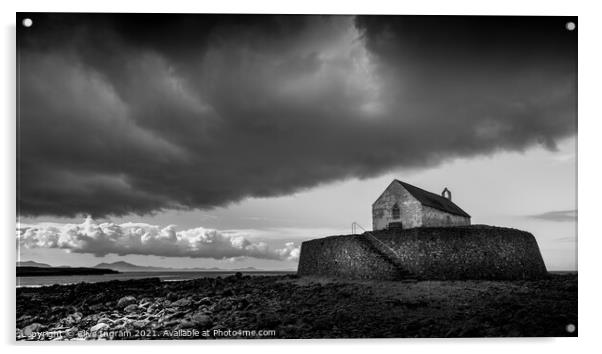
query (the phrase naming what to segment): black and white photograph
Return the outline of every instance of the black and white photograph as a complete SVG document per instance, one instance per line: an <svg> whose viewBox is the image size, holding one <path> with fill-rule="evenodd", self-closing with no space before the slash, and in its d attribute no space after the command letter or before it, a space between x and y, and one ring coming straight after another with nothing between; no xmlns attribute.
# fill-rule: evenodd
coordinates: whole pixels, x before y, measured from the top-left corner
<svg viewBox="0 0 602 354"><path fill-rule="evenodd" d="M141 12L16 12L16 247L16 341L76 341L414 338L575 337L579 336L577 230L578 16L562 16L371 14L147 13Z"/></svg>

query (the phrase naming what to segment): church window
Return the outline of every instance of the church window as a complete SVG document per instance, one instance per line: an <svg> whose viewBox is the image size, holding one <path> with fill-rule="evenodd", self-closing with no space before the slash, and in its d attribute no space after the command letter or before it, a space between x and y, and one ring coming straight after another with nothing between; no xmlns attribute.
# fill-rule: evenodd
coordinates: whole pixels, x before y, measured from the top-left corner
<svg viewBox="0 0 602 354"><path fill-rule="evenodd" d="M392 211L392 218L395 219L399 219L400 217L400 209L397 203L396 202L393 206Z"/></svg>

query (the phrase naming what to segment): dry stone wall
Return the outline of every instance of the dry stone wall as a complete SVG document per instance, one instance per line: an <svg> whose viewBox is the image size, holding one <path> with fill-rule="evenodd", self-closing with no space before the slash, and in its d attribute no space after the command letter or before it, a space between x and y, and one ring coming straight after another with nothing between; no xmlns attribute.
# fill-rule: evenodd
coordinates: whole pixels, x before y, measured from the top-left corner
<svg viewBox="0 0 602 354"><path fill-rule="evenodd" d="M403 278L431 279L436 280L469 279L536 279L548 274L536 241L532 234L515 229L478 225L466 226L422 228L374 231L372 234L380 241L377 246L367 235L354 235L334 236L303 242L301 249L298 271L299 276L319 276L358 279L372 279L393 280ZM392 251L383 252L383 244Z"/></svg>

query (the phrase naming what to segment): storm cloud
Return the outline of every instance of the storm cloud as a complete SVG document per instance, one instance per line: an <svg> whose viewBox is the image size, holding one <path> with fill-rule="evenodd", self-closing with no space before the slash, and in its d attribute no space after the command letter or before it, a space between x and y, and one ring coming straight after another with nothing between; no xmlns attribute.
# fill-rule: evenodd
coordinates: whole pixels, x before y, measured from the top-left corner
<svg viewBox="0 0 602 354"><path fill-rule="evenodd" d="M343 179L373 177L396 168L419 168L437 165L449 159L492 154L499 151L522 151L538 143L553 150L558 139L576 134L576 31L566 31L565 23L576 18L546 17L295 16L231 15L19 14L19 18L32 17L34 26L18 28L18 214L73 216L84 212L97 216L153 213L165 209L214 208L247 198L278 196Z"/></svg>

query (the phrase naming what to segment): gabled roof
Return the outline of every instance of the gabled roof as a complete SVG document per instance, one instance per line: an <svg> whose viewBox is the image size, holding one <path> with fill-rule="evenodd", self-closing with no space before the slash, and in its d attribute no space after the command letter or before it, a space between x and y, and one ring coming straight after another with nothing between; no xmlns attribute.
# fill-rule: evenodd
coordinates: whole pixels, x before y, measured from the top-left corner
<svg viewBox="0 0 602 354"><path fill-rule="evenodd" d="M399 183L414 197L423 205L427 206L452 214L467 217L471 216L468 214L450 200L446 198L436 194L427 191L404 182L397 180L395 182Z"/></svg>

